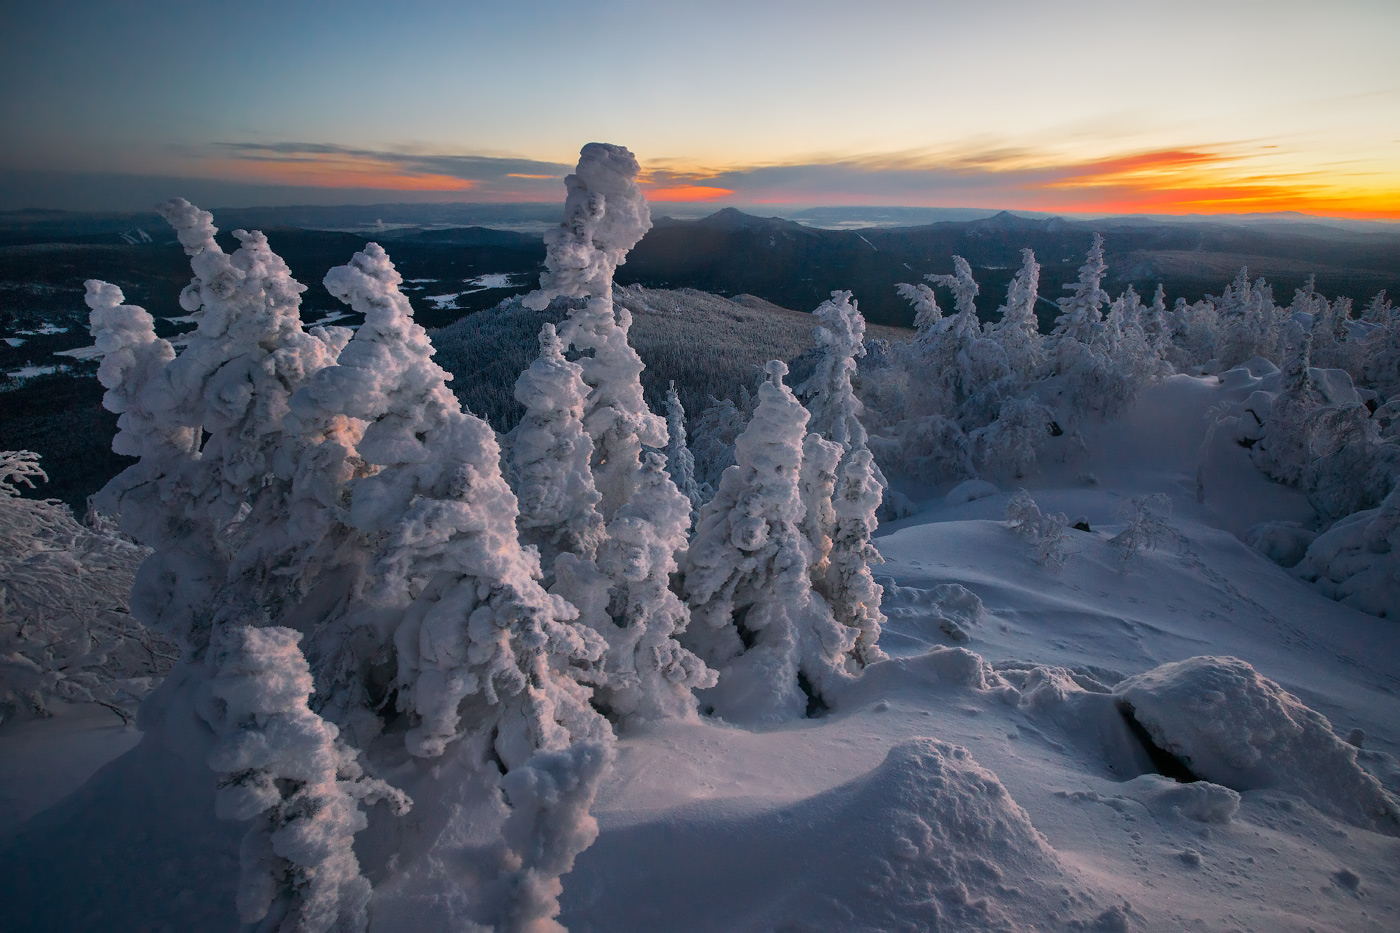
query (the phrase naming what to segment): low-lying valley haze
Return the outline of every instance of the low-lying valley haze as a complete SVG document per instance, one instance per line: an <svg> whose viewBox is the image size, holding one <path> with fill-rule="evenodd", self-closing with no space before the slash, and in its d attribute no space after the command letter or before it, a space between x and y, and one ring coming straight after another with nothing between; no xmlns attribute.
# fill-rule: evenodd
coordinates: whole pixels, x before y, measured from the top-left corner
<svg viewBox="0 0 1400 933"><path fill-rule="evenodd" d="M76 0L0 10L0 802L0 929L323 933L767 931L1378 931L1400 929L1400 137L1400 7L1388 2L980 3L838 2L194 3Z"/></svg>

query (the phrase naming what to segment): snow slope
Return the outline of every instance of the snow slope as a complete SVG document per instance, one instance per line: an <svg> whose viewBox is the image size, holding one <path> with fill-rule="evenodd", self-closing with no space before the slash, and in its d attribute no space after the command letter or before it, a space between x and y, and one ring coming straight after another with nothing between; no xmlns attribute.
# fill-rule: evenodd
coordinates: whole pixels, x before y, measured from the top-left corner
<svg viewBox="0 0 1400 933"><path fill-rule="evenodd" d="M880 645L892 656L836 695L826 716L755 730L712 719L647 726L624 734L593 809L602 833L564 880L562 922L573 931L1157 930L1390 931L1400 928L1400 838L1382 819L1365 825L1354 805L1400 791L1400 628L1325 598L1240 541L1258 520L1307 518L1300 495L1263 479L1240 447L1218 436L1204 449L1207 409L1244 389L1180 375L1150 387L1119 421L1085 430L1085 451L1057 438L1029 490L1043 508L1086 519L1091 531L1069 531L1069 558L1058 573L1037 564L1003 519L1011 488L968 502L942 488L906 489L920 510L879 533L887 622ZM232 929L237 829L212 818L212 771L206 801L133 788L158 765L128 754L18 829L0 829L0 929ZM450 897L442 879L398 876L370 905L372 931L436 930L432 897ZM1172 534L1159 547L1124 560L1109 540L1122 526L1124 502L1153 492L1170 496ZM1164 673L1120 683L1157 667L1199 656L1234 656L1253 668L1242 700L1219 682ZM378 886L388 873L379 852L395 823L378 809L356 845L367 876ZM1246 779L1220 768L1200 736L1214 734L1259 765ZM1179 783L1156 772L1174 766L1233 784ZM1279 687L1329 720L1332 732L1280 695ZM1175 766L1150 752L1143 735L1177 754ZM182 767L203 769L198 738ZM1127 700L1142 721L1135 730L1122 711ZM10 755L15 739L0 731L0 755ZM1246 671L1223 661L1209 670ZM160 694L144 715L160 715Z"/></svg>

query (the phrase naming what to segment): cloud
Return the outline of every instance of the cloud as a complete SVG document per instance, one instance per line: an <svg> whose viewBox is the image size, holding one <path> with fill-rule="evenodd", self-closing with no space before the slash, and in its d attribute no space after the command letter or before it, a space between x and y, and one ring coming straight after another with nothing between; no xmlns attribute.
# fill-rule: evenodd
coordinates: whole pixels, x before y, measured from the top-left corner
<svg viewBox="0 0 1400 933"><path fill-rule="evenodd" d="M227 142L216 144L217 155L204 161L203 168L218 175L251 182L333 188L373 188L381 190L470 192L474 200L543 200L545 196L562 197L561 179L573 166L521 158L442 154L362 148L332 144L288 141L267 143Z"/></svg>
<svg viewBox="0 0 1400 933"><path fill-rule="evenodd" d="M729 189L731 203L1005 208L1064 213L1223 213L1288 210L1379 219L1400 219L1400 178L1376 178L1363 185L1342 177L1318 173L1267 171L1271 164L1258 162L1260 149L1224 146L1197 146L1140 151L1090 160L1056 159L1027 150L1003 147L934 156L911 153L715 169L686 169L671 162L651 169L648 179L662 191L701 187Z"/></svg>

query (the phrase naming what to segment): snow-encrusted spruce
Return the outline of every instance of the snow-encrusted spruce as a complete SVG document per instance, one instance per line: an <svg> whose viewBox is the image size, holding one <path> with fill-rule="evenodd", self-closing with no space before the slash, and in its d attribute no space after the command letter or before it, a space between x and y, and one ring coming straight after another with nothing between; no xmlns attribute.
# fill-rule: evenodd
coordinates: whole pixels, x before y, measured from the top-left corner
<svg viewBox="0 0 1400 933"><path fill-rule="evenodd" d="M1103 306L1111 300L1101 286L1107 268L1104 257L1102 235L1095 233L1084 264L1080 267L1077 280L1064 287L1073 293L1057 302L1061 310L1056 319L1052 335L1056 355L1061 358L1060 364L1061 370L1073 360L1065 355L1075 352L1075 345L1086 346L1097 344L1101 340L1103 331Z"/></svg>
<svg viewBox="0 0 1400 933"><path fill-rule="evenodd" d="M367 317L347 351L350 362L368 361L362 372L328 373L326 390L345 389L356 406L351 414L369 422L359 448L360 456L381 469L354 486L351 523L382 543L371 572L383 582L371 594L393 625L399 707L414 719L404 739L412 755L434 759L460 741L465 754L493 753L506 772L501 783L512 806L505 829L514 867L496 882L489 910L499 929L529 930L558 914L558 879L597 832L587 810L612 754L612 727L590 706L591 689L583 682L597 677L606 645L597 633L572 623L578 610L541 588L537 552L521 545L516 527L518 504L501 471L501 451L490 425L461 409L446 385L447 374L431 360L432 348L421 328L408 318L409 304L398 288L401 279L381 250L369 249L327 275L327 288Z"/></svg>
<svg viewBox="0 0 1400 933"><path fill-rule="evenodd" d="M349 520L363 532L383 541L371 572L379 580L373 596L380 604L407 608L395 632L400 706L418 719L406 736L410 752L434 758L467 731L496 731L496 750L508 768L523 764L534 750L565 747L573 740L611 735L606 723L588 705L589 690L575 679L582 666L599 662L603 649L601 638L570 623L577 610L541 589L537 557L521 546L516 529L517 502L500 470L500 449L490 426L462 410L446 385L447 374L431 360L432 349L425 332L409 316L410 306L398 288L401 278L381 249L373 246L326 275L327 289L367 317L346 351L347 364L328 371L312 390L324 399L342 398L346 414L367 421L358 455L381 469L355 485ZM464 727L457 708L469 696L484 701Z"/></svg>
<svg viewBox="0 0 1400 933"><path fill-rule="evenodd" d="M625 725L648 720L692 717L698 707L693 691L714 686L718 675L676 640L690 624L690 610L670 589L670 577L677 569L676 554L685 548L690 524L690 504L668 477L660 454L647 452L637 494L619 510L607 528L607 538L599 550L597 567L608 588L605 596L580 604L581 615L608 641L604 679L597 692L602 704ZM569 595L562 569L560 592ZM607 612L597 612L605 598Z"/></svg>
<svg viewBox="0 0 1400 933"><path fill-rule="evenodd" d="M801 528L811 549L809 568L814 586L821 589L828 568L836 517L833 505L839 466L845 451L840 444L825 439L818 433L808 433L803 440L799 487L803 508Z"/></svg>
<svg viewBox="0 0 1400 933"><path fill-rule="evenodd" d="M188 457L196 450L197 432L191 427L170 423L151 411L142 396L142 390L176 357L172 344L156 335L152 316L141 307L125 304L122 289L100 280L88 280L85 284L91 334L101 357L98 373L99 382L108 390L104 395L103 406L118 415L118 431L112 442L112 451L131 457L151 458L152 462L168 457Z"/></svg>
<svg viewBox="0 0 1400 933"><path fill-rule="evenodd" d="M821 591L838 623L859 631L851 655L853 671L886 657L877 642L885 619L880 607L883 588L874 581L870 565L884 561L872 543L883 490L876 477L873 457L868 449L854 449L844 461L832 501L834 516L831 549Z"/></svg>
<svg viewBox="0 0 1400 933"><path fill-rule="evenodd" d="M668 440L666 450L667 471L679 491L691 501L692 518L701 506L712 495L713 491L697 482L695 472L695 458L687 444L685 413L673 381L669 386L666 398Z"/></svg>
<svg viewBox="0 0 1400 933"><path fill-rule="evenodd" d="M150 541L158 552L139 575L132 605L140 617L154 619L168 634L202 645L216 605L264 601L270 590L284 588L289 547L284 519L291 478L286 469L291 441L283 426L290 396L316 371L332 363L351 333L343 328L303 330L298 316L301 286L259 232L234 231L243 245L230 256L217 245L211 216L179 198L158 208L173 227L191 262L194 278L181 294L181 304L198 322L184 349L141 387L142 403L154 418L204 434L198 457L182 463L161 492L170 520L179 524L180 536L174 548ZM125 520L131 505L105 493L98 501Z"/></svg>
<svg viewBox="0 0 1400 933"><path fill-rule="evenodd" d="M309 710L307 703L313 688L309 666L297 646L301 633L281 627L235 624L231 621L216 628L205 661L211 671L199 709L218 737L208 757L211 768L223 775L216 798L216 814L223 819L254 821L242 841L237 906L243 923L258 923L278 901L284 918L277 929L313 933L331 930L365 930L371 886L361 874L353 848L353 836L369 824L359 805L385 800L399 816L409 811L409 798L385 782L365 777L356 752L338 741L338 728Z"/></svg>
<svg viewBox="0 0 1400 933"><path fill-rule="evenodd" d="M865 321L848 291L833 291L830 299L818 307L813 313L819 324L815 331L816 345L820 350L814 371L798 390L811 416L808 429L838 444L846 451L867 446L869 436L859 420L864 408L854 390L853 377L857 369L857 359L865 355L864 339Z"/></svg>
<svg viewBox="0 0 1400 933"><path fill-rule="evenodd" d="M1034 377L1044 360L1043 340L1035 311L1041 267L1031 249L1025 248L1021 250L1022 266L1008 286L1006 302L1002 307L999 320L988 329L991 337L997 341L1006 357L1011 374L1018 380L1027 381Z"/></svg>
<svg viewBox="0 0 1400 933"><path fill-rule="evenodd" d="M774 360L766 366L770 379L759 388L759 404L747 428L736 442L736 464L725 471L715 498L701 510L699 527L687 553L685 588L693 620L684 641L720 672L720 684L706 696L720 715L736 720L795 718L845 675L858 632L835 621L824 601L814 597L809 576L809 547L800 527L803 515L799 479L808 414L782 380L788 367Z"/></svg>
<svg viewBox="0 0 1400 933"><path fill-rule="evenodd" d="M145 390L146 400L157 415L183 426L202 428L208 436L200 451L200 470L208 477L209 487L199 491L200 507L212 510L216 520L227 522L238 517L262 479L273 470L291 395L317 371L334 362L351 334L346 328L303 330L299 316L300 294L305 290L260 232L234 231L242 246L233 254L225 254L215 241L211 215L178 198L158 208L175 230L196 275L180 295L181 307L198 320L185 348Z"/></svg>
<svg viewBox="0 0 1400 933"><path fill-rule="evenodd" d="M603 520L597 509L601 497L595 486L590 466L593 444L582 423L588 387L582 379L582 366L564 358L564 346L552 323L546 322L539 333L540 355L517 379L513 396L526 409L522 420L503 440L520 509L518 524L522 541L539 547L547 573L558 554L565 551L591 562L605 536Z"/></svg>
<svg viewBox="0 0 1400 933"><path fill-rule="evenodd" d="M567 344L585 355L579 361L590 389L583 422L594 443L592 463L595 484L602 497L600 512L607 521L634 494L640 471L643 446L660 449L667 444L666 422L647 408L640 380L644 364L627 340L632 318L628 308L613 305L613 273L628 252L651 227L650 212L636 180L640 168L634 156L623 147L591 142L582 149L576 171L565 178L568 191L563 224L546 235L546 270L541 276L541 288L524 299L525 307L542 311L554 297L578 299L560 333Z"/></svg>

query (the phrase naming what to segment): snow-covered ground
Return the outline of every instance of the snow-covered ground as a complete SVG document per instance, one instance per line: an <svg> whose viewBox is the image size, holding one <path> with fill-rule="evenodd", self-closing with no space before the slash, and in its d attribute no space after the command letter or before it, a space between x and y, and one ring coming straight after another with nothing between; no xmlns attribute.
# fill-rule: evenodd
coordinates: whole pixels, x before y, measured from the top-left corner
<svg viewBox="0 0 1400 933"><path fill-rule="evenodd" d="M1091 531L1071 531L1062 570L1039 565L1003 519L1013 488L967 502L941 488L906 488L918 511L880 531L887 623L880 644L892 658L869 667L823 717L756 729L711 719L656 725L621 735L617 759L592 808L602 832L564 879L562 922L572 931L745 930L1091 930L1392 931L1400 928L1400 828L1358 766L1400 792L1400 629L1329 600L1240 542L1257 521L1305 516L1302 495L1263 478L1241 447L1221 437L1205 448L1207 409L1243 391L1210 378L1175 376L1149 386L1124 416L1085 432L1086 455L1051 446L1029 490L1042 507L1086 521ZM82 712L0 730L0 929L232 929L238 827L213 819L211 774L202 760L156 761L145 747L109 764L76 793L62 797L105 757L123 753L137 735ZM377 885L371 930L442 930L431 864L390 873L394 820L379 807L356 843L366 875ZM1124 525L1124 503L1155 492L1171 498L1170 533L1155 549L1124 558L1108 539ZM1163 777L1143 741L1146 736L1208 777L1235 787ZM1160 666L1199 656L1238 657L1259 673L1222 660L1121 683ZM192 776L172 795L132 787L155 773ZM1328 718L1334 737L1268 681Z"/></svg>

